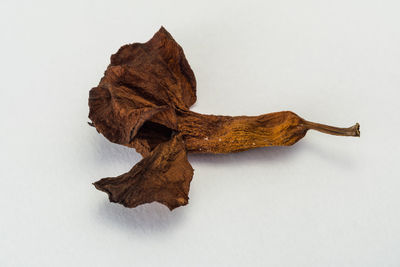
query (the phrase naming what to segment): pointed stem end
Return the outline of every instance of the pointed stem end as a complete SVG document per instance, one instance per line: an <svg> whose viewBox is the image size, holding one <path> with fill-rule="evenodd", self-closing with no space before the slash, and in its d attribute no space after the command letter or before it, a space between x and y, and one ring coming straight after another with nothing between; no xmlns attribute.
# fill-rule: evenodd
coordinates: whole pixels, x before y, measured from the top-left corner
<svg viewBox="0 0 400 267"><path fill-rule="evenodd" d="M315 130L328 134L342 136L347 136L360 137L360 127L359 123L347 128L343 128L335 127L323 124L316 123L307 121L304 121L304 125L309 129Z"/></svg>

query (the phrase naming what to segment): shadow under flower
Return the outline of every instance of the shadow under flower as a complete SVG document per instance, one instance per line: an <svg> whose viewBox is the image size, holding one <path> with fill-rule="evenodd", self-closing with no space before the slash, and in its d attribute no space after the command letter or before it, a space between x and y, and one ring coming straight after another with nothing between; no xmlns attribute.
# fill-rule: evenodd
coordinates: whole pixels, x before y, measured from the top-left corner
<svg viewBox="0 0 400 267"><path fill-rule="evenodd" d="M111 203L105 198L104 202L100 203L97 215L107 226L118 228L136 234L164 232L167 230L172 230L184 221L185 214L187 214L188 207L183 207L176 209L171 212L167 207L157 202L141 205L135 208L127 208L119 204ZM317 147L306 141L304 141L289 147L271 147L257 148L242 152L226 154L189 154L189 162L197 165L208 164L216 164L216 166L226 168L230 166L239 164L245 166L262 164L267 166L276 162L289 162L293 157L297 157L302 153L309 153L328 161L335 165L341 165L347 168L351 168L353 161L345 155L342 157L324 150L324 148ZM133 149L117 146L112 156L117 156L118 161L123 160L131 162L137 161L142 157L138 154L132 155ZM106 142L101 142L100 147L108 152L114 144ZM195 173L193 179L197 178Z"/></svg>
<svg viewBox="0 0 400 267"><path fill-rule="evenodd" d="M146 233L162 232L167 229L171 230L177 226L182 221L185 214L184 209L177 209L171 212L168 208L161 204L155 202L147 204L141 205L135 208L127 208L121 205L113 203L109 203L108 200L100 203L97 215L106 225L115 228L122 229L123 231L134 232L135 234Z"/></svg>

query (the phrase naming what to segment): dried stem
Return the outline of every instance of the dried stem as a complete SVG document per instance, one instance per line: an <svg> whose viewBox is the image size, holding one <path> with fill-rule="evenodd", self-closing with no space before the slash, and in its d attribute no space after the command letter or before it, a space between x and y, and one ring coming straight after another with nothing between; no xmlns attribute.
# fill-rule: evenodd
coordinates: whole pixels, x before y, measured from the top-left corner
<svg viewBox="0 0 400 267"><path fill-rule="evenodd" d="M343 128L335 127L323 124L311 122L304 120L304 125L309 129L315 130L328 134L342 136L350 136L359 137L360 135L360 129L359 131L360 126L359 123L347 128Z"/></svg>

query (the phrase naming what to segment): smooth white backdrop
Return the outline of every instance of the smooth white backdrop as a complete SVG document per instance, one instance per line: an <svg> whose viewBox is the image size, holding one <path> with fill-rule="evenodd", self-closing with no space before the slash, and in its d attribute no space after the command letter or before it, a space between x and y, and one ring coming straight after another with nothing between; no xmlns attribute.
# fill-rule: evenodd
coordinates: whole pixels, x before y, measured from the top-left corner
<svg viewBox="0 0 400 267"><path fill-rule="evenodd" d="M399 1L338 0L228 1L13 1L1 0L0 5L0 71L1 75L0 188L0 266L342 266L400 266L400 177L399 164L400 30ZM109 142L86 123L88 90L98 83L109 62L109 58L122 44L147 41L162 24L182 46L197 78L199 99L192 110L204 113L238 115L254 115L283 110L292 110L308 120L346 127L356 122L361 123L361 138L335 137L312 132L293 147L260 149L229 155L191 155L189 159L195 170L190 192L190 204L170 212L165 206L154 203L131 209L109 203L105 194L96 190L91 183L103 177L116 176L129 170L141 158L135 151Z"/></svg>

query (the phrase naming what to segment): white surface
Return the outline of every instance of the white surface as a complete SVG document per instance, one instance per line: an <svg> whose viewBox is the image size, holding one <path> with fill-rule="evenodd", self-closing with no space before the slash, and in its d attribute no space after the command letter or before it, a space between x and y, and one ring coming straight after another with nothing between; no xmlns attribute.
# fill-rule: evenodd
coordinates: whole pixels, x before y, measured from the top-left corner
<svg viewBox="0 0 400 267"><path fill-rule="evenodd" d="M400 235L399 106L400 66L399 1L203 1L30 1L5 1L0 2L1 110L1 174L0 266L342 266L400 266ZM141 159L135 151L109 142L86 124L88 90L97 84L109 62L109 58L122 44L147 41L163 24L182 46L198 80L198 101L193 109L197 112L238 115L253 115L290 109L308 120L347 127L358 121L361 125L361 139L337 137L311 132L294 147L261 149L236 154L213 156L189 156L196 173L191 185L189 205L171 212L162 205L152 204L130 209L109 203L105 194L96 190L91 183L103 177L120 175Z"/></svg>

